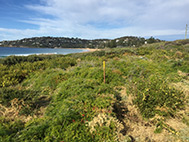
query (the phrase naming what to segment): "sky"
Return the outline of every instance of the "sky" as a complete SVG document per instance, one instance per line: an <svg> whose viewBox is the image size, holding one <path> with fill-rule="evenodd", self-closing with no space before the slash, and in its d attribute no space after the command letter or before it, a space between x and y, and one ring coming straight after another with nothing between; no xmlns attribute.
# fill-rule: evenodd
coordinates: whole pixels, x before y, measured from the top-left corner
<svg viewBox="0 0 189 142"><path fill-rule="evenodd" d="M152 36L164 40L168 40L185 39L185 32L186 24L189 24L189 0L0 0L0 41L5 40L15 40L24 38L45 36L62 37L76 37L86 39L99 39L101 38L112 39L124 36L135 36L148 38Z"/></svg>

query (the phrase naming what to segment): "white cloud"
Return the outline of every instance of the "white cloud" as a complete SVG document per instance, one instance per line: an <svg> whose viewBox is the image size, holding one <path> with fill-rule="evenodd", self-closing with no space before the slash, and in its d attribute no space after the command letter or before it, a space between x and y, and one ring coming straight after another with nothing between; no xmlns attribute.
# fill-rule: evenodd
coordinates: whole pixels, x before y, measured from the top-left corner
<svg viewBox="0 0 189 142"><path fill-rule="evenodd" d="M24 30L10 29L0 29L1 33L0 38L6 38L6 35L9 39L11 37L7 36L11 34L13 35L11 39L15 37L20 38L20 37L43 36L66 36L70 37L93 38L111 38L130 35L137 36L152 36L171 35L184 34L184 27L186 23L189 23L188 12L189 14L189 0L166 0L168 1L160 0L117 0L51 0L41 0L42 4L40 5L27 5L26 8L36 11L42 15L41 17L34 17L31 19L23 19L22 22L38 25L41 28L33 30L29 29ZM43 15L47 15L54 18L44 18Z"/></svg>

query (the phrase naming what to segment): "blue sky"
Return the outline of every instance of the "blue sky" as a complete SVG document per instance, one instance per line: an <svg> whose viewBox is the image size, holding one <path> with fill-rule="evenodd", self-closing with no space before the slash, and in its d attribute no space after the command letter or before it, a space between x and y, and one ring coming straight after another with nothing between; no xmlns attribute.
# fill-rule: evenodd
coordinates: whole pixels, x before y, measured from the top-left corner
<svg viewBox="0 0 189 142"><path fill-rule="evenodd" d="M185 35L185 28L186 24L189 24L189 0L123 0L0 0L0 41L5 40L13 40L30 37L43 36L66 37L76 37L89 39L108 38L112 39L117 37L128 36L152 37L168 40L184 39Z"/></svg>

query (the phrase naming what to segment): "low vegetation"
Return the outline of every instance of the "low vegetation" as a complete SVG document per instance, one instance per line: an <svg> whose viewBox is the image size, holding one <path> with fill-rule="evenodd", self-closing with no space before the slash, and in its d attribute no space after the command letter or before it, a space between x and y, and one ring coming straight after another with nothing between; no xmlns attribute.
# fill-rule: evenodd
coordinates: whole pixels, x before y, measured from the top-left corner
<svg viewBox="0 0 189 142"><path fill-rule="evenodd" d="M151 141L185 141L189 140L188 130L189 118L188 114L189 74L189 40L180 40L172 42L163 42L145 45L138 47L115 48L87 53L81 53L65 55L44 55L23 57L11 56L0 60L0 141L7 142L13 141L17 142L22 141L42 141L49 142L53 141L61 142L80 141L84 142L93 141L117 141L121 142L144 141L148 142ZM104 83L102 62L106 60L106 83Z"/></svg>

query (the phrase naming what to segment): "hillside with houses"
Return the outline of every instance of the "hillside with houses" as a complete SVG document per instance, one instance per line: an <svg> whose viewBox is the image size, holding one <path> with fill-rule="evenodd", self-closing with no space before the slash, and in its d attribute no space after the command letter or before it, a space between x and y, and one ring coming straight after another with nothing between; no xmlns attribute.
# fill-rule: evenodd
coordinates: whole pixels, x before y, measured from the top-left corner
<svg viewBox="0 0 189 142"><path fill-rule="evenodd" d="M110 40L111 39L95 39L91 40L76 38L58 37L41 37L25 38L20 40L6 41L1 41L0 44L1 47L22 47L41 48L103 48L107 47L112 48L119 47L138 46L140 46L146 43L153 43L161 41L159 39L155 39L152 37L148 39L142 38L141 37L125 36L126 37L122 37Z"/></svg>

